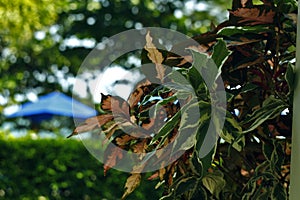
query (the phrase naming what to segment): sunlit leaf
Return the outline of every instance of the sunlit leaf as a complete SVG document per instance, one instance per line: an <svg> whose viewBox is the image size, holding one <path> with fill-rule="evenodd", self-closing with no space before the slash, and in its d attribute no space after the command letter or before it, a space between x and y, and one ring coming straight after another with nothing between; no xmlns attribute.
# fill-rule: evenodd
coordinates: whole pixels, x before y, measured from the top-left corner
<svg viewBox="0 0 300 200"><path fill-rule="evenodd" d="M126 197L131 193L139 186L141 179L141 174L139 173L134 173L130 175L127 180L125 186L125 191L122 197L122 199L126 199L124 198Z"/></svg>
<svg viewBox="0 0 300 200"><path fill-rule="evenodd" d="M153 39L152 38L150 35L149 31L146 36L146 44L144 48L148 51L148 56L151 61L155 64L156 68L157 76L155 77L162 81L165 75L165 68L162 64L164 59L163 58L162 53L158 51L154 44L152 42Z"/></svg>

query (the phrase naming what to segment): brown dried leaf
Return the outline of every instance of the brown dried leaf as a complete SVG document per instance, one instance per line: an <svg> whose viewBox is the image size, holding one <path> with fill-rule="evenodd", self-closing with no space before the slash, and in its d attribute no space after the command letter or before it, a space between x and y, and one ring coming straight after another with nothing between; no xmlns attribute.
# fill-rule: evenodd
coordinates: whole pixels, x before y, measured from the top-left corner
<svg viewBox="0 0 300 200"><path fill-rule="evenodd" d="M148 147L147 143L147 139L143 139L142 141L136 144L131 148L133 148L133 152L136 153L139 159L142 160L146 154L146 150Z"/></svg>
<svg viewBox="0 0 300 200"><path fill-rule="evenodd" d="M165 75L165 68L162 64L164 59L163 58L162 53L158 51L158 50L152 42L152 36L151 38L149 31L146 36L146 44L144 48L148 53L148 57L156 66L156 70L157 74L156 78L157 78L162 81Z"/></svg>
<svg viewBox="0 0 300 200"><path fill-rule="evenodd" d="M146 153L147 145L147 139L143 139L142 141L138 143L133 146L133 152L136 153L140 154L141 153Z"/></svg>
<svg viewBox="0 0 300 200"><path fill-rule="evenodd" d="M142 128L144 128L144 129L149 131L151 129L152 130L155 124L155 119L153 118L149 118L149 123L144 123L142 124Z"/></svg>
<svg viewBox="0 0 300 200"><path fill-rule="evenodd" d="M105 150L111 150L109 157L108 155L104 163L104 176L105 176L107 171L112 167L116 165L117 161L117 160L121 160L123 158L123 154L122 149L116 146L111 147L113 148L107 149Z"/></svg>
<svg viewBox="0 0 300 200"><path fill-rule="evenodd" d="M270 24L272 24L274 21L275 13L273 10L267 11L265 8L262 12L259 8L260 7L256 7L254 8L238 8L237 10L231 11L230 10L230 14L234 16L234 17L238 17L242 19L238 20L238 23L245 23L248 25Z"/></svg>
<svg viewBox="0 0 300 200"><path fill-rule="evenodd" d="M139 173L132 173L130 177L128 177L128 178L125 185L125 189L126 189L122 197L122 199L124 199L138 187L140 183L141 179L141 174Z"/></svg>
<svg viewBox="0 0 300 200"><path fill-rule="evenodd" d="M101 115L89 118L81 125L75 128L72 134L67 137L68 138L75 135L85 132L90 131L96 128L98 128L107 123L108 122L113 119L113 116L110 114L103 114L105 115Z"/></svg>
<svg viewBox="0 0 300 200"><path fill-rule="evenodd" d="M101 102L101 109L103 109L105 111L110 111L114 113L112 114L123 114L127 116L129 116L129 106L127 102L120 98L115 96L100 94L102 95Z"/></svg>
<svg viewBox="0 0 300 200"><path fill-rule="evenodd" d="M129 135L125 134L126 135L122 135L121 137L116 138L116 143L121 146L124 146L125 145L130 141L134 139L135 138Z"/></svg>
<svg viewBox="0 0 300 200"><path fill-rule="evenodd" d="M159 177L159 173L157 172L156 172L150 176L147 180L151 180L155 179Z"/></svg>
<svg viewBox="0 0 300 200"><path fill-rule="evenodd" d="M166 172L166 169L163 167L160 169L159 168L159 172L158 170L160 180L163 180ZM163 166L165 165L165 161L164 160L161 164L161 166Z"/></svg>
<svg viewBox="0 0 300 200"><path fill-rule="evenodd" d="M151 82L148 80L146 80L146 81L138 85L137 86L135 90L131 93L129 98L128 99L129 106L132 108L138 104L138 102L140 102L142 97L145 95L145 90L147 90L147 87L151 85Z"/></svg>

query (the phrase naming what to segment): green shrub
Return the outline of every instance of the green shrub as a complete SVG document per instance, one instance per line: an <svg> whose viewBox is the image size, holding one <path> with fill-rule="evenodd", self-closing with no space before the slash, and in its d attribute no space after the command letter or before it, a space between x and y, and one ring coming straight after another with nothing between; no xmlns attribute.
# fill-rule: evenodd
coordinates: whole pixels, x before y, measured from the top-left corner
<svg viewBox="0 0 300 200"><path fill-rule="evenodd" d="M17 200L15 199L74 199L90 199L94 200L101 199L120 199L123 192L123 186L127 178L127 174L111 169L105 178L103 174L103 165L92 157L84 147L80 141L74 140L65 140L43 139L34 140L28 139L8 139L6 140L0 139L0 198ZM159 199L160 191L153 191L154 181L140 186L138 190L129 197L129 199Z"/></svg>

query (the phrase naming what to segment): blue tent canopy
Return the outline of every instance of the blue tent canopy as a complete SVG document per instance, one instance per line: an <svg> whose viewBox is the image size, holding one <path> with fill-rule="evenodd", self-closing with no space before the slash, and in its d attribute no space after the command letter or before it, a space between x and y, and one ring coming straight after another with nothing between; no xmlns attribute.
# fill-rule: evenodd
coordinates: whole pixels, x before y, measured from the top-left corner
<svg viewBox="0 0 300 200"><path fill-rule="evenodd" d="M34 102L30 102L23 104L20 110L6 117L12 118L15 117L26 117L30 118L34 121L39 121L50 118L54 115L67 116L72 117L78 119L85 119L96 115L98 113L94 109L74 99L59 92L53 92L43 96L39 97L38 101Z"/></svg>

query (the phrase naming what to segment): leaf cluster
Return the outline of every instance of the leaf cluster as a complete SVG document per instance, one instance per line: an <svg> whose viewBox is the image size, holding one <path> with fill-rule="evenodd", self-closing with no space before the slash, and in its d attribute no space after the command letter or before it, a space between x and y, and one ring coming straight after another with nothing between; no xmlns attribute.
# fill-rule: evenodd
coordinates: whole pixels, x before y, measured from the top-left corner
<svg viewBox="0 0 300 200"><path fill-rule="evenodd" d="M103 114L87 121L75 129L73 135L96 129L105 134L111 146L107 151L105 170L115 166L125 157L124 152L138 153L137 160L143 161L148 153L153 152L141 163L132 165L132 172L125 185L124 199L139 185L144 170L154 165L160 166L149 179L158 179L158 187L164 184L164 192L161 199L270 199L288 199L290 155L292 103L295 54L295 41L296 25L295 18L297 7L295 1L263 1L258 6L249 0L245 1L234 0L229 19L215 28L215 30L193 37L199 45L182 44L172 47L187 49L186 55L177 55L157 48L149 32L146 37L146 43L142 57L143 63L152 63L153 80L146 79L138 85L127 101L111 96L103 95L101 103ZM214 124L215 132L223 125L219 113L225 112L224 128L219 133L221 137L215 142L213 148L204 156L200 156L206 143L205 139L211 123ZM219 91L223 86L226 90L227 101L225 105L218 105L210 91ZM217 105L217 113L212 112L212 104ZM220 76L223 80L223 85L216 81ZM165 165L170 159L178 155L174 161ZM201 115L195 116L196 110L200 110ZM165 66L172 66L169 72Z"/></svg>

